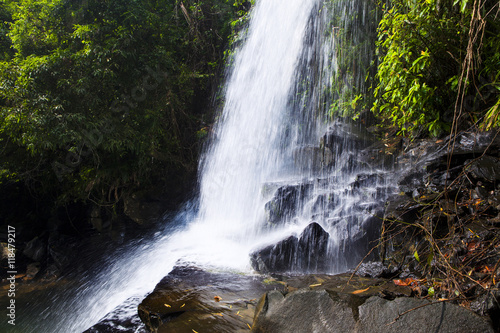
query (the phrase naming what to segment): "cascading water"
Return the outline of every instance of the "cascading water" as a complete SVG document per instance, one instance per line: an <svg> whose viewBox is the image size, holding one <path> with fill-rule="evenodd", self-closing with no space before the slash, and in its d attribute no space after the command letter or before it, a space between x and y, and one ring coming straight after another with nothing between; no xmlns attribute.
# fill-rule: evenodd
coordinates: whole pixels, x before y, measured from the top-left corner
<svg viewBox="0 0 500 333"><path fill-rule="evenodd" d="M89 272L80 278L78 286L56 291L49 304L42 301L26 305L26 310L37 315L19 314L18 332L81 332L102 319L102 315L120 306L120 310L112 315L134 316L137 302L164 276L172 269L178 259L220 269L251 272L249 253L289 235L299 233L312 221L319 223L330 235L328 273L347 269L359 256L347 259L344 253L356 247L345 242L345 238L361 234L366 218L370 216L370 206L377 200L377 186L385 185L384 179L364 183L373 168L358 161L355 150L369 141L361 136L352 136L352 126L341 122L328 127L326 114L335 99L339 99L341 94L335 93L332 77L339 72L336 55L339 41L335 37L338 27L332 26L332 15L342 16L348 3L334 14L326 8L329 3L318 0L261 0L256 2L241 49L237 50L224 92L225 99L220 118L213 131L212 142L201 161L199 209L189 208L169 223L170 227L147 242L143 241L110 258L96 276ZM285 207L280 193L291 193L286 202L290 207ZM363 172L368 176L361 179L355 175ZM365 17L361 11L355 15Z"/></svg>

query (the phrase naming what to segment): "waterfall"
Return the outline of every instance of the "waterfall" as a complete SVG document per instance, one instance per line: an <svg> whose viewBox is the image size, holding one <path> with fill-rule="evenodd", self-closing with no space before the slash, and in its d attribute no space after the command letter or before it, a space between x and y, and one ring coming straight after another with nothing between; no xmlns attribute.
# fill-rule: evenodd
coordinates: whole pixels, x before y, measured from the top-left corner
<svg viewBox="0 0 500 333"><path fill-rule="evenodd" d="M286 154L288 147L286 132L289 128L288 112L289 102L300 57L312 21L310 17L318 14L318 1L289 0L259 1L253 11L243 48L237 51L234 61L234 66L228 76L225 92L225 100L220 118L213 131L213 142L207 152L201 167L200 196L200 209L195 228L203 228L204 233L197 233L197 244L206 243L206 252L212 257L207 259L213 262L216 256L226 253L234 253L238 249L242 249L240 258L231 258L225 263L220 264L234 265L236 260L245 264L248 260L248 247L254 245L257 238L262 236L261 224L263 216L261 190L264 183L287 171Z"/></svg>
<svg viewBox="0 0 500 333"><path fill-rule="evenodd" d="M365 19L362 1L339 1L335 13L330 1L310 0L257 0L243 38L242 46L237 49L226 79L223 107L212 130L210 142L200 163L200 191L197 208L189 207L178 215L163 232L159 232L152 240L132 245L107 261L99 273L88 272L76 288L56 292L50 302L26 307L40 315L29 321L28 313L19 321L20 332L81 332L99 321L103 315L120 306L124 316L134 316L137 302L147 293L171 270L179 259L200 266L251 273L249 254L291 235L298 235L312 221L317 222L330 235L327 272L332 273L347 269L366 252L364 248L358 251L348 238L362 238L365 221L373 214L370 207L384 196L380 194L387 186L385 178L372 175L374 167L361 162L355 150L370 143L363 135L354 135L357 126L342 122L328 122L330 110L335 101L345 98L345 89L338 86L338 82L359 83L361 75L344 72L337 56L342 40L336 37L339 29L348 29L347 25L340 27L333 22L350 22L348 7L356 5L356 19ZM294 207L285 207L279 193L293 193L288 202ZM276 204L282 211L276 216Z"/></svg>

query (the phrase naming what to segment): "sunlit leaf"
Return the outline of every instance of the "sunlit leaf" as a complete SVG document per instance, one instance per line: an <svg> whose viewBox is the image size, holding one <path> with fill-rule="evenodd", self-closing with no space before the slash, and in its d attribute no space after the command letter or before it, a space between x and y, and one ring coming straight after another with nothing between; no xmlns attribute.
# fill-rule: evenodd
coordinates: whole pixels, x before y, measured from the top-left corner
<svg viewBox="0 0 500 333"><path fill-rule="evenodd" d="M364 289L357 290L352 292L352 294L359 294L364 292L368 290L369 290L369 286L368 288Z"/></svg>

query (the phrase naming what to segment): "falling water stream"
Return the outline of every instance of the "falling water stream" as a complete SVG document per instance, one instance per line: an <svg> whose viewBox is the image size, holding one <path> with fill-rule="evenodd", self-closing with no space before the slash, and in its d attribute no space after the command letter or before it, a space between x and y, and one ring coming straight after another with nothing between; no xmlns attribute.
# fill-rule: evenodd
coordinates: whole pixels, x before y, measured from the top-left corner
<svg viewBox="0 0 500 333"><path fill-rule="evenodd" d="M325 156L326 132L349 129L347 124L328 125L326 114L335 95L332 91L332 77L337 69L335 30L328 22L329 13L324 2L319 0L257 0L240 48L236 51L231 69L227 74L224 96L224 104L212 134L211 142L200 163L200 193L196 205L188 206L169 222L167 227L149 239L136 242L117 252L96 270L82 273L78 283L72 283L65 289L54 290L52 294L25 303L25 313L19 313L19 323L14 332L83 332L108 314L134 317L138 303L174 266L179 259L204 267L248 273L253 273L248 256L252 251L281 239L287 235L299 233L313 220L320 224L331 236L331 272L343 271L350 266L342 250L343 240L363 229L363 221L371 215L368 206L376 201L377 187L386 186L385 180L375 180L363 193L353 191L352 186L357 174L370 171L352 162L355 148L347 137ZM297 209L279 225L270 227L265 205L283 184L307 184L312 189L297 204ZM346 2L339 15L344 15L353 2Z"/></svg>

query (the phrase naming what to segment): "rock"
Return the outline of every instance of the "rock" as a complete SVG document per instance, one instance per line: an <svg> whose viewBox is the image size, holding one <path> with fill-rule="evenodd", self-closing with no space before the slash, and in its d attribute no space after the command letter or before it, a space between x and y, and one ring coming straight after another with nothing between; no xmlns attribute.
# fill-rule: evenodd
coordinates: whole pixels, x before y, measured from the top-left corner
<svg viewBox="0 0 500 333"><path fill-rule="evenodd" d="M422 170L416 170L418 171L408 172L407 171L406 175L401 178L398 183L401 192L407 193L411 193L416 189L420 189L425 187L425 181L426 173Z"/></svg>
<svg viewBox="0 0 500 333"><path fill-rule="evenodd" d="M8 247L8 243L4 242L0 242L0 246L1 260L8 259L10 251L9 251Z"/></svg>
<svg viewBox="0 0 500 333"><path fill-rule="evenodd" d="M299 237L298 246L298 266L302 271L309 272L325 271L327 268L327 262L326 262L329 234L317 223L313 222L305 228Z"/></svg>
<svg viewBox="0 0 500 333"><path fill-rule="evenodd" d="M470 172L475 178L480 180L494 183L500 181L500 160L494 157L486 155L472 162L469 168Z"/></svg>
<svg viewBox="0 0 500 333"><path fill-rule="evenodd" d="M491 291L487 294L482 295L476 300L471 303L471 310L478 314L483 315L488 315L492 320L494 327L500 327L500 291L496 290L497 291Z"/></svg>
<svg viewBox="0 0 500 333"><path fill-rule="evenodd" d="M398 270L394 266L393 268L389 268L384 265L380 262L376 261L372 261L370 262L362 263L359 267L355 272L358 276L377 278L389 278L393 277L397 274Z"/></svg>
<svg viewBox="0 0 500 333"><path fill-rule="evenodd" d="M53 234L49 237L48 246L48 253L51 258L58 269L62 272L72 264L75 263L74 258L76 252L76 247L78 242L75 238L64 235Z"/></svg>
<svg viewBox="0 0 500 333"><path fill-rule="evenodd" d="M254 324L252 328L253 332L267 333L310 332L324 333L331 332L375 333L398 332L455 332L494 332L490 322L468 310L447 302L440 302L433 304L426 300L404 297L397 297L393 301L376 296L363 295L364 290L358 290L353 293L331 290L327 288L318 289L309 287L300 289L284 295L277 291L269 292L262 297L257 307Z"/></svg>
<svg viewBox="0 0 500 333"><path fill-rule="evenodd" d="M124 198L124 214L138 224L143 225L153 223L159 220L159 218L166 212L166 205L161 196L156 194L152 191L154 193L135 193Z"/></svg>
<svg viewBox="0 0 500 333"><path fill-rule="evenodd" d="M250 255L252 267L258 272L262 273L283 272L289 271L296 267L298 248L298 238L295 236L289 236L289 237L273 245L268 246L261 250L255 252Z"/></svg>
<svg viewBox="0 0 500 333"><path fill-rule="evenodd" d="M273 198L265 204L265 209L268 222L272 225L274 225L288 221L300 210L303 200L309 195L313 188L313 184L305 183L307 184L287 185L279 187L274 194Z"/></svg>
<svg viewBox="0 0 500 333"><path fill-rule="evenodd" d="M355 125L343 122L334 123L323 136L320 142L321 146L330 149L334 156L338 157L345 151L355 151L370 146L375 140L365 129Z"/></svg>
<svg viewBox="0 0 500 333"><path fill-rule="evenodd" d="M89 219L90 223L98 232L102 232L103 230L103 221L100 210L100 207L96 206L93 206L90 211L90 214Z"/></svg>
<svg viewBox="0 0 500 333"><path fill-rule="evenodd" d="M136 297L132 297L119 306L111 312L104 316L99 322L83 332L84 333L113 333L120 332L147 333L148 331L137 314L137 305L140 300Z"/></svg>
<svg viewBox="0 0 500 333"><path fill-rule="evenodd" d="M273 245L268 246L261 250L256 251L251 254L251 259L252 267L257 271L263 273L272 273L296 271L309 272L325 271L327 268L327 251L329 238L329 234L317 223L313 222L305 228L299 237L291 236Z"/></svg>
<svg viewBox="0 0 500 333"><path fill-rule="evenodd" d="M27 265L26 273L26 277L29 279L31 279L35 277L38 273L40 270L40 263L38 262L34 263L31 263Z"/></svg>
<svg viewBox="0 0 500 333"><path fill-rule="evenodd" d="M387 203L384 214L384 220L389 221L394 221L399 220L403 221L407 223L412 223L416 220L418 215L418 211L421 209L422 205L418 203L412 198L406 195L395 195L388 198Z"/></svg>
<svg viewBox="0 0 500 333"><path fill-rule="evenodd" d="M320 194L315 198L311 208L311 213L314 214L321 214L321 216L327 217L330 210L331 212L335 207L337 199L334 192L330 192L332 193L324 194Z"/></svg>
<svg viewBox="0 0 500 333"><path fill-rule="evenodd" d="M301 332L354 332L356 323L353 311L345 301L334 301L328 292L324 290L314 290L302 289L284 296L278 291L273 291L268 293L262 297L257 308L254 324L251 331L260 333Z"/></svg>
<svg viewBox="0 0 500 333"><path fill-rule="evenodd" d="M323 166L326 166L332 163L333 159L333 155L329 150L325 150L315 146L305 146L294 149L293 154L294 165L303 170L309 170L315 172L317 172L321 170Z"/></svg>
<svg viewBox="0 0 500 333"><path fill-rule="evenodd" d="M359 320L357 332L386 333L415 332L466 333L495 332L489 322L468 310L453 304L446 302L440 302L433 304L429 301L425 300L405 297L389 301L376 296L370 298L363 304L359 308Z"/></svg>
<svg viewBox="0 0 500 333"><path fill-rule="evenodd" d="M205 332L225 332L230 333L247 331L252 322L255 309L256 301L264 292L278 288L283 290L283 285L273 281L267 281L261 276L246 276L241 274L208 272L191 266L177 266L156 286L154 291L143 300L138 308L140 318L151 332L163 333L168 332L182 333Z"/></svg>
<svg viewBox="0 0 500 333"><path fill-rule="evenodd" d="M46 257L47 249L47 245L46 241L43 240L37 236L27 243L25 248L23 252L24 255L34 261L40 262Z"/></svg>
<svg viewBox="0 0 500 333"><path fill-rule="evenodd" d="M490 131L482 132L466 132L460 133L457 137L455 142L454 154L463 154L465 153L470 154L477 154L481 155L487 147L489 147L488 152L493 155L499 151L500 147L500 138L495 130Z"/></svg>

